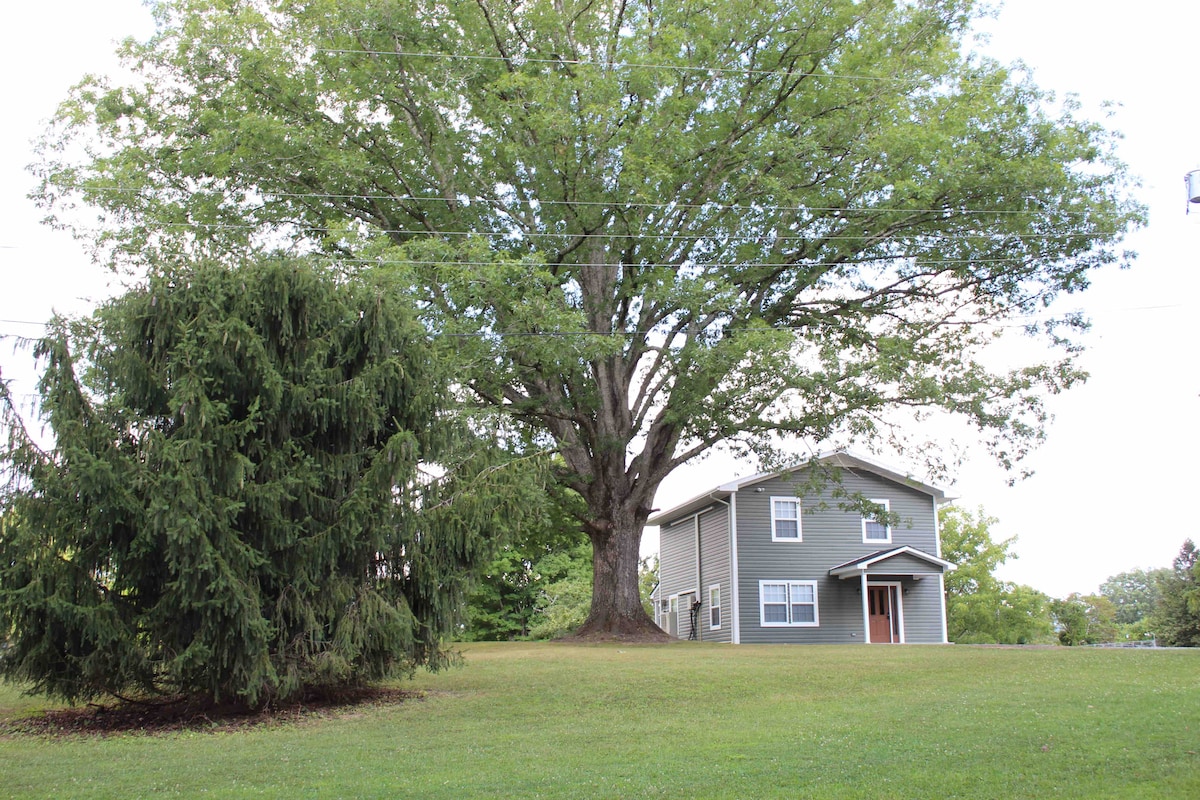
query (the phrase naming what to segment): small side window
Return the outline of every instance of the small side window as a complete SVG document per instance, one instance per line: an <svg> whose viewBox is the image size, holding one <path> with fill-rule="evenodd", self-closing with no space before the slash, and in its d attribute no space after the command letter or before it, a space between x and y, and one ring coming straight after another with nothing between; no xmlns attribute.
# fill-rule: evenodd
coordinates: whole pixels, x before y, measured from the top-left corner
<svg viewBox="0 0 1200 800"><path fill-rule="evenodd" d="M709 587L710 629L720 629L721 625L721 599L720 584Z"/></svg>

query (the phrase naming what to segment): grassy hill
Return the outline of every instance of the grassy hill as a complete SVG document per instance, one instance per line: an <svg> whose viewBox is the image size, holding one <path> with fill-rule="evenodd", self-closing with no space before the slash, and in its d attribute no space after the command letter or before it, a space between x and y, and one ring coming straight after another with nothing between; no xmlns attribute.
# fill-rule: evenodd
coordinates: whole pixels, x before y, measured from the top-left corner
<svg viewBox="0 0 1200 800"><path fill-rule="evenodd" d="M465 667L417 677L403 686L423 691L422 699L362 707L248 730L54 739L17 735L0 737L0 796L91 797L187 796L457 798L487 797L604 798L1179 797L1200 797L1200 651L853 646L842 647L726 646L683 643L663 646L532 644L475 644L464 647ZM0 721L35 713L45 705L0 689Z"/></svg>

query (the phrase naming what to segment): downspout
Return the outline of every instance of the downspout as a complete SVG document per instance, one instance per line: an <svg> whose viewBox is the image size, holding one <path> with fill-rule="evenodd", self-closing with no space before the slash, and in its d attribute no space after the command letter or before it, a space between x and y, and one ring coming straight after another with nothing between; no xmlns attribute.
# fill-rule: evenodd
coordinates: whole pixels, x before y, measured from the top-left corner
<svg viewBox="0 0 1200 800"><path fill-rule="evenodd" d="M731 558L730 564L731 574L730 582L731 640L732 644L740 644L740 601L737 528L736 493L731 493L729 500L729 523Z"/></svg>
<svg viewBox="0 0 1200 800"><path fill-rule="evenodd" d="M941 643L949 645L948 632L947 605L946 590L944 580L945 571L944 567L938 576L939 582L939 597L941 612L941 622L943 638ZM936 546L936 555L942 559L942 548L940 538L940 526L938 518L938 506L936 497L932 498L934 531Z"/></svg>
<svg viewBox="0 0 1200 800"><path fill-rule="evenodd" d="M694 516L696 552L696 588L695 603L703 604L701 561L701 537L700 512ZM700 616L693 607L689 614L696 641L702 641Z"/></svg>
<svg viewBox="0 0 1200 800"><path fill-rule="evenodd" d="M869 612L868 585L867 572L863 568L860 573L860 581L862 601L862 607L864 627L864 642L870 645Z"/></svg>

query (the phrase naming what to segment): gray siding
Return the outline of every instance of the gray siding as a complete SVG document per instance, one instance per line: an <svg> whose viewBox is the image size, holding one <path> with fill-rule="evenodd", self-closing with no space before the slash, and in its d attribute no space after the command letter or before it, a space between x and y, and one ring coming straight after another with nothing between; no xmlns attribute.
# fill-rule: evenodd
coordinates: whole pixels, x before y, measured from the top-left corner
<svg viewBox="0 0 1200 800"><path fill-rule="evenodd" d="M871 565L868 570L872 577L890 575L906 575L938 573L940 569L926 561L908 553L898 555L883 561Z"/></svg>
<svg viewBox="0 0 1200 800"><path fill-rule="evenodd" d="M719 505L700 515L701 557L701 567L700 586L702 605L699 628L701 640L730 643L732 623L731 609L730 558L729 513L727 505ZM713 630L710 626L711 616L709 588L714 585L720 585L721 624L719 629Z"/></svg>
<svg viewBox="0 0 1200 800"><path fill-rule="evenodd" d="M939 576L931 576L915 582L904 582L905 592L902 599L903 603L906 643L943 643L942 608L942 582Z"/></svg>
<svg viewBox="0 0 1200 800"><path fill-rule="evenodd" d="M660 529L660 598L665 600L682 592L692 591L698 588L696 526L694 517L688 516ZM687 639L688 634L687 615L681 603L679 619L685 622L672 632L673 625L663 625L665 629Z"/></svg>
<svg viewBox="0 0 1200 800"><path fill-rule="evenodd" d="M892 529L891 544L863 543L861 515L840 509L828 486L818 495L801 498L801 541L771 541L771 497L794 497L800 472L773 478L737 492L738 551L740 607L740 641L747 643L783 642L802 643L840 643L864 641L861 592L858 579L842 580L828 576L831 567L880 550L908 545L931 554L938 553L932 498L927 494L870 473L847 469L842 473L841 487L846 491L889 501L891 511L901 519ZM762 627L760 617L759 580L812 580L817 582L819 627ZM942 642L941 605L936 576L919 581L904 580L903 606L906 642ZM923 563L920 573L930 571Z"/></svg>

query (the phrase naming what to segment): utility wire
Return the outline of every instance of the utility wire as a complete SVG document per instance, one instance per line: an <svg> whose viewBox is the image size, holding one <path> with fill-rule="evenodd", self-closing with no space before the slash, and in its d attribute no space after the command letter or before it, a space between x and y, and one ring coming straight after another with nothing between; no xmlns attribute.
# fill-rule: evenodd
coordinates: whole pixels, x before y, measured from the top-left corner
<svg viewBox="0 0 1200 800"><path fill-rule="evenodd" d="M714 269L747 267L781 268L856 266L870 266L905 260L915 260L921 266L965 264L983 264L1006 263L1013 261L1011 257L944 259L930 259L918 255L902 254L874 258L850 259L843 261L766 262L760 261L692 263L688 265ZM423 266L484 267L497 266L507 263L494 261L434 260L355 257L346 257L329 254L309 254L337 264L361 264L375 266ZM611 262L591 262L585 266L613 268L662 269L680 269L679 262L641 262L633 263ZM580 263L528 261L523 266L551 268L578 267ZM510 265L521 262L506 262Z"/></svg>
<svg viewBox="0 0 1200 800"><path fill-rule="evenodd" d="M345 48L305 46L306 53L323 53L337 55L362 55L458 61L499 62L514 66L529 64L541 64L559 67L592 67L608 72L629 69L707 74L714 78L721 78L725 73L752 76L772 76L794 78L817 78L874 83L891 83L903 85L930 83L929 76L906 77L825 72L810 72L788 69L767 69L744 66L673 64L646 62L611 62L565 58L553 54L549 56L512 56L401 50L378 50L367 48ZM1004 81L963 79L956 82L966 85L1000 88L1006 85ZM201 42L194 43L199 48L231 50L245 47L224 42Z"/></svg>
<svg viewBox="0 0 1200 800"><path fill-rule="evenodd" d="M1011 262L1011 258L957 259L928 259L911 255L897 255L871 259L854 259L836 262L823 261L775 262L748 261L742 262L706 262L696 265L708 268L733 268L749 266L771 268L808 267L822 267L871 265L908 259L915 259L922 265L1004 263ZM405 259L377 259L358 257L341 257L330 255L328 259L338 263L358 263L372 265L441 266L456 266L477 267L498 266L498 261L440 261ZM600 262L585 265L598 267L647 269L654 268L678 269L678 262L640 262L636 263ZM527 265L551 268L581 266L577 263L561 262L532 262Z"/></svg>
<svg viewBox="0 0 1200 800"><path fill-rule="evenodd" d="M740 268L749 266L775 269L852 266L878 266L898 261L913 260L920 266L1010 263L1013 257L975 258L956 258L934 259L912 254L896 254L871 258L848 259L841 261L813 261L805 260L789 262L745 261L727 262L705 262L686 261L689 267L702 267L708 269ZM357 257L309 253L304 256L315 256L336 264L360 264L374 266L420 266L487 267L518 263L531 267L556 268L579 267L580 263L551 261L505 262L492 261L436 260ZM586 266L619 269L681 269L680 262L589 262Z"/></svg>
<svg viewBox="0 0 1200 800"><path fill-rule="evenodd" d="M455 200L463 205L508 206L522 206L533 208L544 206L600 207L627 209L740 211L753 213L762 211L781 212L813 212L847 214L902 213L973 215L1008 215L1045 216L1046 210L1024 210L1006 209L994 210L945 207L939 208L818 207L765 204L732 204L713 202L691 203L585 200L543 200L535 198L520 198L514 199L455 196ZM430 202L446 204L446 197L434 195L409 195L274 191L255 188L253 191L269 197L304 198L405 202L419 203ZM64 184L61 188L74 190L137 194L141 191L138 187L126 187L115 185ZM1092 212L1085 210L1059 210L1054 213L1070 215L1084 215Z"/></svg>
<svg viewBox="0 0 1200 800"><path fill-rule="evenodd" d="M632 235L627 233L564 233L537 231L523 231L515 229L463 231L459 230L391 229L370 227L370 233L421 236L429 238L487 236L502 237L516 242L528 238L545 238L563 240L586 239L628 239ZM662 241L697 241L710 240L723 243L767 240L776 241L859 241L878 239L878 235L806 235L796 234L778 235L769 233L738 235L688 234L633 234L638 238L652 238ZM295 221L276 221L253 224L150 221L144 224L148 227L218 230L256 230L266 226L299 228L309 232L332 233L356 233L351 229L307 224ZM917 232L916 237L946 241L966 241L982 238L996 238L1030 240L1049 240L1079 238L1103 238L1115 235L1115 232L1045 234L935 233ZM878 240L883 243L887 238Z"/></svg>
<svg viewBox="0 0 1200 800"><path fill-rule="evenodd" d="M1174 303L1165 304L1092 309L1074 309L1058 312L1054 315L1044 314L1018 316L1012 323L1000 324L990 320L965 320L951 321L947 324L966 325L982 324L1000 328L1024 328L1031 322L1048 320L1075 314L1102 315L1120 313L1190 308L1191 304ZM581 336L610 337L622 336L626 337L647 336L664 333L664 330L648 330L612 331L608 332L580 330L554 331L500 331L438 332L430 335L437 337L468 338L498 337L509 338L533 337L558 338ZM50 323L24 320L0 319L0 324L15 324L48 327ZM807 326L791 325L780 325L774 330L800 330ZM0 338L29 338L26 334L0 333Z"/></svg>

